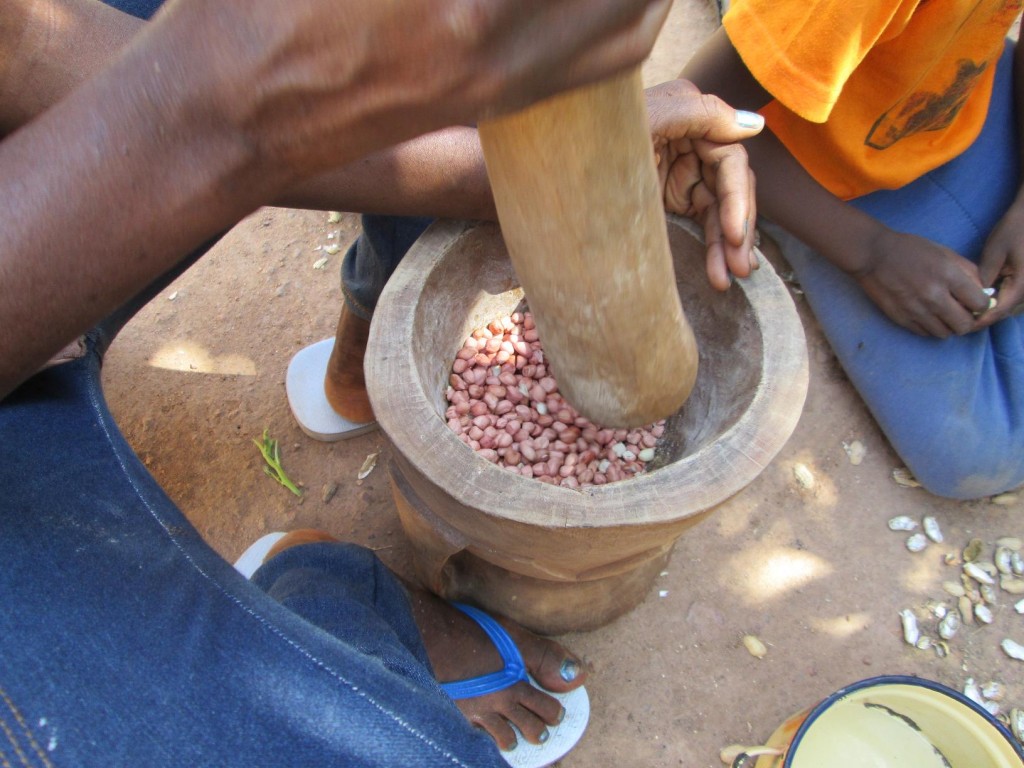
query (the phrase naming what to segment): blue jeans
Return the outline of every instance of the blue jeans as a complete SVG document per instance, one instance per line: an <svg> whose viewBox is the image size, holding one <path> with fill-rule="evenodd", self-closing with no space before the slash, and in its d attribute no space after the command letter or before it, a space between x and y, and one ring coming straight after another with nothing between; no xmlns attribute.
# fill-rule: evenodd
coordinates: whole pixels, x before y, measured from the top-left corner
<svg viewBox="0 0 1024 768"><path fill-rule="evenodd" d="M765 229L779 240L837 357L897 453L925 487L937 495L960 499L976 498L999 493L1024 483L1024 316L1010 317L985 330L943 340L917 336L888 320L851 278L777 226ZM1008 45L997 69L994 91L984 132L964 154L901 189L879 191L850 202L893 229L931 239L977 262L987 237L1016 196L1020 182L1013 88L1012 45Z"/></svg>
<svg viewBox="0 0 1024 768"><path fill-rule="evenodd" d="M403 587L370 551L348 544L311 544L286 550L246 580L212 550L157 484L121 435L106 405L99 380L103 353L124 322L201 251L87 335L86 356L36 375L0 403L0 743L0 766L241 766L505 766L492 740L469 723L436 684Z"/></svg>
<svg viewBox="0 0 1024 768"><path fill-rule="evenodd" d="M341 270L342 289L346 305L357 315L366 320L370 319L385 285L405 254L433 220L429 218L374 215L367 214L361 217L362 233L346 253Z"/></svg>
<svg viewBox="0 0 1024 768"><path fill-rule="evenodd" d="M0 764L99 766L305 766L504 766L491 738L474 729L436 685L402 587L369 551L347 544L314 544L288 549L246 580L207 545L156 483L118 431L104 401L100 383L101 353L117 329L108 322L89 335L86 357L38 374L0 403L0 533L0 733Z"/></svg>

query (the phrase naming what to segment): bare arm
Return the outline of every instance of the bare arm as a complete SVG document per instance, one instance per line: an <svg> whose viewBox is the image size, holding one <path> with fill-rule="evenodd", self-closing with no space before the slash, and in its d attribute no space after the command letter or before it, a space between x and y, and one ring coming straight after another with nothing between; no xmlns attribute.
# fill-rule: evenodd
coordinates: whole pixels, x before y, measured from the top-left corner
<svg viewBox="0 0 1024 768"><path fill-rule="evenodd" d="M204 239L318 173L443 126L474 121L482 114L517 108L530 101L636 64L649 51L668 6L664 0L504 0L483 6L466 0L396 4L354 0L343 7L327 0L246 0L228 4L175 0L132 39L118 57L28 122L30 99L20 113L0 105L8 124L21 124L0 146L0 353L0 398L57 350L151 281ZM5 29L0 40L0 81L10 90L22 63L39 59L36 49L24 50L34 0L0 0ZM67 226L53 226L57 215Z"/></svg>
<svg viewBox="0 0 1024 768"><path fill-rule="evenodd" d="M757 173L757 202L760 212L796 235L823 256L857 280L868 295L892 319L915 333L940 337L969 332L978 326L972 313L988 306L976 268L970 261L930 241L892 231L880 222L837 198L815 181L800 165L768 129L746 143L752 169ZM705 92L714 93L729 102L760 109L772 98L751 75L721 27L682 72Z"/></svg>
<svg viewBox="0 0 1024 768"><path fill-rule="evenodd" d="M376 152L345 167L331 170L302 182L276 200L277 204L296 207L344 210L401 215L425 215L488 219L496 217L476 134L472 128L452 127ZM96 0L38 0L33 3L10 3L0 21L0 66L0 97L0 137L41 114L114 60L146 23Z"/></svg>
<svg viewBox="0 0 1024 768"><path fill-rule="evenodd" d="M855 272L860 268L863 251L881 226L875 220L844 204L820 185L808 174L768 129L745 142L752 166L757 174L757 204L760 212L795 234L846 271ZM759 110L771 101L772 97L749 72L729 40L724 27L720 27L684 68L682 77L690 79L704 92L718 95L728 103ZM836 242L841 242L845 247L837 249Z"/></svg>
<svg viewBox="0 0 1024 768"><path fill-rule="evenodd" d="M981 316L978 322L979 327L990 325L1010 315L1024 311L1024 187L1022 187L1013 203L989 236L983 251L979 266L982 283L987 286L998 284L997 307ZM1017 43L1014 54L1014 95L1017 114L1018 148L1020 157L1024 158L1024 125L1021 121L1024 102L1024 46ZM1024 180L1024 170L1020 176Z"/></svg>
<svg viewBox="0 0 1024 768"><path fill-rule="evenodd" d="M419 137L360 159L342 168L327 172L295 186L277 200L276 204L291 207L399 215L417 215L464 219L496 220L497 216L476 130L468 127L452 127Z"/></svg>
<svg viewBox="0 0 1024 768"><path fill-rule="evenodd" d="M33 2L3 2L0 17L0 136L7 134L56 103L92 75L107 65L142 27L144 22L96 0L37 0Z"/></svg>

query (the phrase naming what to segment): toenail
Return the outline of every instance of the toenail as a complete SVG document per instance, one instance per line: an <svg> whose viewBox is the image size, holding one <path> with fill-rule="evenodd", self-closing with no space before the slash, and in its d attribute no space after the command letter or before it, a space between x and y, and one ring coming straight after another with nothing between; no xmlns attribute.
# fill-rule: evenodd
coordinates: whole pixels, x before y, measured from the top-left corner
<svg viewBox="0 0 1024 768"><path fill-rule="evenodd" d="M546 729L541 732L538 738L539 742L543 745L549 739L550 735L549 731Z"/></svg>
<svg viewBox="0 0 1024 768"><path fill-rule="evenodd" d="M575 680L579 673L579 666L577 662L571 659L566 659L562 664L560 670L560 675L565 682L571 682Z"/></svg>
<svg viewBox="0 0 1024 768"><path fill-rule="evenodd" d="M565 707L561 707L556 720L556 724L560 724L563 720L566 713Z"/></svg>

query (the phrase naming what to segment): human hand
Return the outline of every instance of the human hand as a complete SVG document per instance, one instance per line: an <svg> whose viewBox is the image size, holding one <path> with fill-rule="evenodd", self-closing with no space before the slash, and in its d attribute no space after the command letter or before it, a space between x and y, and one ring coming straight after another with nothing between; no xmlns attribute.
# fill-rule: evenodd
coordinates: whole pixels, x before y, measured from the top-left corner
<svg viewBox="0 0 1024 768"><path fill-rule="evenodd" d="M952 251L924 238L897 232L886 228L872 242L869 256L862 267L852 273L868 295L890 319L917 334L941 338L969 333L978 327L976 317L987 309L989 298L984 292L977 268L973 263Z"/></svg>
<svg viewBox="0 0 1024 768"><path fill-rule="evenodd" d="M517 109L563 89L583 85L639 63L650 50L670 5L669 0L366 0L249 0L243 3L204 3L197 0L176 0L154 26L184 20L187 29L177 44L204 55L202 61L190 55L188 67L174 65L174 75L216 85L215 100L238 126L260 161L307 172L336 166L380 148L447 125L475 123L478 119Z"/></svg>
<svg viewBox="0 0 1024 768"><path fill-rule="evenodd" d="M979 264L980 278L983 286L999 286L995 296L997 305L981 314L976 321L976 328L986 327L1011 315L1024 311L1024 204L1016 201L1006 213L990 234L983 250Z"/></svg>
<svg viewBox="0 0 1024 768"><path fill-rule="evenodd" d="M726 290L731 282L730 274L745 278L758 265L753 250L756 217L755 182L745 150L738 142L757 134L764 122L749 113L740 113L715 96L702 94L691 82L675 80L647 89L646 95L660 184L663 190L666 210L696 219L703 225L707 250L706 267L709 281L717 290Z"/></svg>

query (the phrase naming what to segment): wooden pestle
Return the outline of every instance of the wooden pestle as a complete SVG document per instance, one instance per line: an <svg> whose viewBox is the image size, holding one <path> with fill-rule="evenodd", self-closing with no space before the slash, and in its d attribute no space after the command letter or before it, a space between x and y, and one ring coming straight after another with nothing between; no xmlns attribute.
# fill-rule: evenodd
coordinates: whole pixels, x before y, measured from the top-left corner
<svg viewBox="0 0 1024 768"><path fill-rule="evenodd" d="M678 297L663 205L655 164L639 67L615 78L552 98L520 112L480 123L479 131L503 236L563 396L582 414L603 427L637 427L669 416L683 404L695 382L698 361L697 344Z"/></svg>

